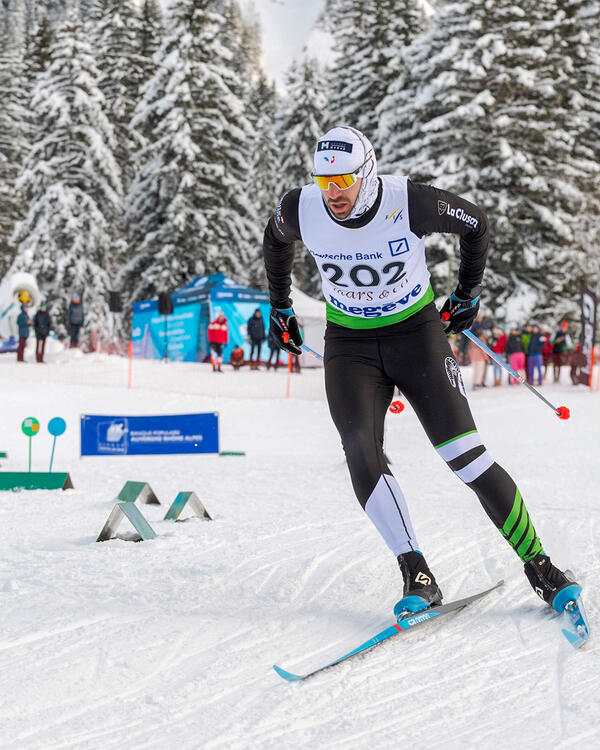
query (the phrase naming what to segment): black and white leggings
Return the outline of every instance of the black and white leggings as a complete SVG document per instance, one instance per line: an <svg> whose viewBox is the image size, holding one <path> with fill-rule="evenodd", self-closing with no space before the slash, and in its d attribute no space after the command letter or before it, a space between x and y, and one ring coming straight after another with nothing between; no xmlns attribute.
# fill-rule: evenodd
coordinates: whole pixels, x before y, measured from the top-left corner
<svg viewBox="0 0 600 750"><path fill-rule="evenodd" d="M477 430L469 406L459 368L442 328L437 307L432 303L406 320L392 325L367 329L350 329L331 323L327 324L324 359L326 391L331 415L341 437L355 493L365 511L395 556L419 548L402 490L390 470L383 451L384 422L396 385L411 405L435 449L452 471L476 493L487 514L522 560L527 561L543 550L516 484L504 469L489 455Z"/></svg>

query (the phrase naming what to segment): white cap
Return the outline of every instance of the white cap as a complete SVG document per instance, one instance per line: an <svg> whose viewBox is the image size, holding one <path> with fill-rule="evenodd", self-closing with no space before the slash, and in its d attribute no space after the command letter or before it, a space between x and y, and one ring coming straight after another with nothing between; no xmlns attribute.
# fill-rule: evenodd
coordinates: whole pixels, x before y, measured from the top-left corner
<svg viewBox="0 0 600 750"><path fill-rule="evenodd" d="M375 203L378 195L379 187L376 156L372 145L366 136L354 128L347 126L338 126L330 130L318 140L317 146L314 157L314 175L325 175L347 174L355 172L364 164L357 176L363 179L358 196L350 214L346 217L345 221L359 217L371 208Z"/></svg>
<svg viewBox="0 0 600 750"><path fill-rule="evenodd" d="M354 172L362 166L370 154L374 156L373 148L367 138L354 128L339 126L331 129L320 138L319 138L314 156L314 173L318 175L339 174L346 174Z"/></svg>

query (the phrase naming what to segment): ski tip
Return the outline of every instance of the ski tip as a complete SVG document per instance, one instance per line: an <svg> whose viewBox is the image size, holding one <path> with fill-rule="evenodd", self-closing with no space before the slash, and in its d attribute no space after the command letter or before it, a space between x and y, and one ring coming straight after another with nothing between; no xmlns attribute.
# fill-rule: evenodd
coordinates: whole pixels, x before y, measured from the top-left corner
<svg viewBox="0 0 600 750"><path fill-rule="evenodd" d="M273 668L277 674L285 680L291 682L302 680L304 678L300 675L297 675L289 672L281 668L277 665L273 665Z"/></svg>
<svg viewBox="0 0 600 750"><path fill-rule="evenodd" d="M574 648L578 648L582 646L587 640L589 636L583 637L563 628L562 631L563 634L569 642Z"/></svg>

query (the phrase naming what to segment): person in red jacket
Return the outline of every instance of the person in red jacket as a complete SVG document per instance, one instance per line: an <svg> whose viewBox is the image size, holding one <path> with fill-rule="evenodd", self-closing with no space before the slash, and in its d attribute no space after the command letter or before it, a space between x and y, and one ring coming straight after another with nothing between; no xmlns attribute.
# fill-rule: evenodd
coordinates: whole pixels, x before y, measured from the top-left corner
<svg viewBox="0 0 600 750"><path fill-rule="evenodd" d="M211 360L213 372L222 372L222 353L224 345L228 343L228 333L227 320L223 312L219 310L217 316L208 326L208 339L211 351Z"/></svg>

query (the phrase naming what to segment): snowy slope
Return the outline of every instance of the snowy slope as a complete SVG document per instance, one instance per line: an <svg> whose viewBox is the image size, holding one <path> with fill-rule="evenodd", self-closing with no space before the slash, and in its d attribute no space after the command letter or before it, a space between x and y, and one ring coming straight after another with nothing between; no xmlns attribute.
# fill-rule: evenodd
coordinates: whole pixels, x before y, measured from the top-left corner
<svg viewBox="0 0 600 750"><path fill-rule="evenodd" d="M45 430L34 441L34 469L47 470L51 441L45 429L48 418L62 414L70 427L57 446L55 468L70 470L76 489L64 492L0 493L0 747L4 750L104 749L287 748L593 748L600 744L600 674L598 573L600 537L597 458L600 447L600 396L562 384L543 387L548 399L572 408L572 420L563 423L523 388L502 387L472 394L472 407L490 452L516 477L545 546L559 564L572 566L583 585L593 633L588 645L576 653L560 634L557 621L530 590L518 559L491 525L474 496L451 474L429 446L411 409L389 417L385 447L409 502L421 544L448 600L505 578L505 587L465 612L398 637L361 656L297 686L284 683L270 668L274 662L298 672L359 644L389 619L401 584L396 564L354 499L337 438L325 405L321 370L293 375L290 400L285 399L286 373L245 372L214 375L206 366L147 362L136 365L133 390L126 389L127 367L123 360L65 352L43 367L0 358L0 449L10 452L2 470L25 468L28 442L18 429L24 416L37 416ZM224 450L246 450L245 457L78 458L79 413L170 413L219 410ZM159 537L152 542L94 542L125 479L148 480L164 505L141 507ZM196 490L215 520L172 523L161 520L177 490Z"/></svg>

